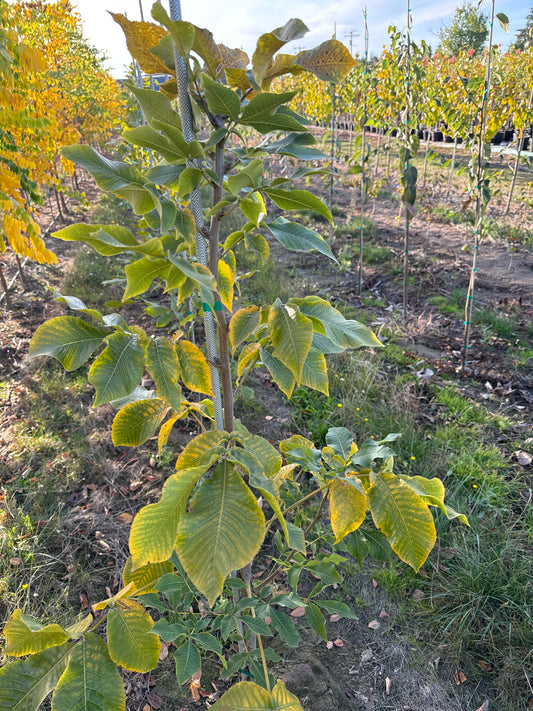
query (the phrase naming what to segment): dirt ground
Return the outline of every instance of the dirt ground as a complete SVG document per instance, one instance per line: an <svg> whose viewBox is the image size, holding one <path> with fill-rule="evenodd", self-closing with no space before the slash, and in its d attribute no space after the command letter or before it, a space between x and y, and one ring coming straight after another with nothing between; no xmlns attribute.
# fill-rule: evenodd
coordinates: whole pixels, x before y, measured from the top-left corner
<svg viewBox="0 0 533 711"><path fill-rule="evenodd" d="M331 648L305 629L306 621L300 621L303 644L296 650L278 647L283 659L276 672L301 699L306 711L485 711L486 689L481 685L457 682L460 670L448 664L445 649L429 645L416 619L411 622L401 619L401 609L373 579L369 571L354 571L347 587L347 603L352 602L358 619L328 623ZM105 409L93 415L87 436L94 438L94 458L100 460L100 473L96 480L86 481L65 500L69 511L63 531L65 545L57 553L67 564L76 557L72 538L75 533L98 571L93 580L73 592L70 600L82 609L102 593L101 586L116 589L118 572L126 559L128 528L120 514L133 514L148 500L155 500L165 474L153 464L149 450L134 453L110 446L104 433L98 438L96 426L110 427L111 410ZM470 275L471 253L463 249L467 239L466 227L430 222L418 217L412 221L412 273L416 281L411 287L409 321L403 325L403 348L422 357L436 373L457 373L463 330L457 320L437 312L427 305L428 294L447 294L454 288L465 289ZM26 264L26 287L16 280L11 295L14 309L8 311L2 303L0 327L0 380L10 380L9 395L1 404L0 458L1 480L21 475L11 456L10 427L24 416L24 399L35 386L36 367L26 361L29 341L36 328L46 319L61 312L46 285L58 283L77 247L49 239L47 244L59 254L58 266ZM532 320L533 255L527 250L486 239L480 248L477 295L481 303L506 313L509 308L518 309L524 324ZM464 389L485 390L488 384L499 396L498 407L532 408L533 396L531 372L516 370L495 341L486 345L474 336L470 369L464 380ZM343 299L358 309L365 307L357 292L357 270L354 265L341 272L321 258L289 254L291 262L312 293ZM400 323L397 308L402 302L399 281L371 266L365 268L365 290L387 303L377 316L375 328L394 319ZM397 221L398 205L390 199L367 205L368 216L377 227L376 242L390 248L399 260L403 250L401 226ZM129 709L168 707L162 701L172 683L172 671L159 676L144 675L142 682L127 678ZM257 427L264 434L285 434L286 413L279 399L262 400L270 419ZM204 708L216 698L212 696L196 702L185 696L175 697L171 707L183 711ZM336 185L334 203L350 211L352 192ZM12 255L1 256L8 282L17 270ZM349 238L343 236L332 243L337 254ZM90 200L97 195L89 182L83 184ZM45 208L40 218L45 227L51 222ZM190 434L185 430L177 435L183 442ZM92 394L86 393L85 405L88 409ZM420 590L407 591L416 600Z"/></svg>

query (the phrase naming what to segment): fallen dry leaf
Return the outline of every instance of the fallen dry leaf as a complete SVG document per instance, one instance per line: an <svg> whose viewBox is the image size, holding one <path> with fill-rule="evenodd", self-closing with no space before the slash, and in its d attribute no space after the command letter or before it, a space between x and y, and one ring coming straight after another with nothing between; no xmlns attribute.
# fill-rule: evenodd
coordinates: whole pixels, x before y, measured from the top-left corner
<svg viewBox="0 0 533 711"><path fill-rule="evenodd" d="M83 593L80 593L79 596L82 611L88 608L88 600L87 596Z"/></svg>
<svg viewBox="0 0 533 711"><path fill-rule="evenodd" d="M389 677L386 677L385 682L385 694L388 695L390 694L391 680Z"/></svg>
<svg viewBox="0 0 533 711"><path fill-rule="evenodd" d="M377 630L381 627L381 623L377 620L372 620L372 621L368 623L368 627L372 629Z"/></svg>
<svg viewBox="0 0 533 711"><path fill-rule="evenodd" d="M301 617L305 615L305 607L304 609L303 605L292 610L290 614L293 617Z"/></svg>
<svg viewBox="0 0 533 711"><path fill-rule="evenodd" d="M343 647L344 645L344 643L342 639L338 638L334 640L333 644L338 647Z"/></svg>
<svg viewBox="0 0 533 711"><path fill-rule="evenodd" d="M483 672L488 672L492 671L493 667L492 663L481 660L478 660L478 664L480 668Z"/></svg>
<svg viewBox="0 0 533 711"><path fill-rule="evenodd" d="M413 591L412 597L413 599L419 601L425 598L425 593L421 590L417 589Z"/></svg>
<svg viewBox="0 0 533 711"><path fill-rule="evenodd" d="M454 681L458 686L463 683L467 680L465 675L464 674L461 670L456 670L454 673Z"/></svg>
<svg viewBox="0 0 533 711"><path fill-rule="evenodd" d="M525 451L519 450L514 453L520 465L525 467L531 465L533 457Z"/></svg>
<svg viewBox="0 0 533 711"><path fill-rule="evenodd" d="M489 701L487 698L483 703L476 711L488 711L489 707Z"/></svg>
<svg viewBox="0 0 533 711"><path fill-rule="evenodd" d="M327 641L326 645L327 649L332 649L333 647L333 642L331 641Z"/></svg>
<svg viewBox="0 0 533 711"><path fill-rule="evenodd" d="M169 645L171 643L167 643L163 641L161 641L161 645L159 657L159 660L162 661L167 658L169 653L168 651Z"/></svg>
<svg viewBox="0 0 533 711"><path fill-rule="evenodd" d="M374 579L372 579L372 584L374 588L377 588L378 586L378 582Z"/></svg>
<svg viewBox="0 0 533 711"><path fill-rule="evenodd" d="M199 701L201 697L200 690L200 681L202 674L202 670L200 669L191 677L190 690L192 697L194 701Z"/></svg>
<svg viewBox="0 0 533 711"><path fill-rule="evenodd" d="M340 616L337 614L331 614L329 620L331 622L336 622L340 620Z"/></svg>
<svg viewBox="0 0 533 711"><path fill-rule="evenodd" d="M143 707L143 711L151 711L151 706L149 704L145 704Z"/></svg>
<svg viewBox="0 0 533 711"><path fill-rule="evenodd" d="M125 512L120 514L116 517L123 523L127 524L132 522L134 518L132 514Z"/></svg>
<svg viewBox="0 0 533 711"><path fill-rule="evenodd" d="M158 695L153 692L149 692L147 695L147 699L153 709L160 709L162 706L162 699Z"/></svg>
<svg viewBox="0 0 533 711"><path fill-rule="evenodd" d="M10 564L16 566L22 564L22 559L18 557L15 557L10 559Z"/></svg>
<svg viewBox="0 0 533 711"><path fill-rule="evenodd" d="M382 609L379 614L379 618L383 619L384 618L388 617L388 613L384 610Z"/></svg>

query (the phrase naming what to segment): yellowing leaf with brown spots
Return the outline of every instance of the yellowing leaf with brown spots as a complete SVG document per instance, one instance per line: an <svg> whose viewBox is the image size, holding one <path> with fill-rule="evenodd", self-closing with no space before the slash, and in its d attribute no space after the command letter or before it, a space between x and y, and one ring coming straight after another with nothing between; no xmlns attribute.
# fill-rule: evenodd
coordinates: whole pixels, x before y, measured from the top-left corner
<svg viewBox="0 0 533 711"><path fill-rule="evenodd" d="M124 15L115 13L110 13L113 18L121 27L126 37L127 46L130 53L137 61L142 71L151 74L159 73L168 74L169 70L163 62L155 55L150 52L167 33L167 30L153 23L134 21L128 20Z"/></svg>
<svg viewBox="0 0 533 711"><path fill-rule="evenodd" d="M294 59L294 63L311 72L321 80L329 82L337 83L343 80L356 63L348 50L342 43L335 39L331 39L324 42L312 49L300 52Z"/></svg>

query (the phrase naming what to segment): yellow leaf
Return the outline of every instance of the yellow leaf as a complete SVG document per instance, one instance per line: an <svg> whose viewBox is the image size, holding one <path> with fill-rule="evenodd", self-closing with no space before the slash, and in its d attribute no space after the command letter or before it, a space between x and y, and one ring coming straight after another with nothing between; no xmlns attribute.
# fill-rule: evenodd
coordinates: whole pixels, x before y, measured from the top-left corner
<svg viewBox="0 0 533 711"><path fill-rule="evenodd" d="M218 264L218 289L222 303L230 312L232 311L234 290L235 275L230 266L225 261L220 260Z"/></svg>
<svg viewBox="0 0 533 711"><path fill-rule="evenodd" d="M13 612L4 629L4 633L6 640L5 653L12 656L22 656L41 652L50 647L62 645L68 640L68 635L58 624L51 624L43 626L35 619L24 614L18 609Z"/></svg>
<svg viewBox="0 0 533 711"><path fill-rule="evenodd" d="M121 27L126 37L127 46L130 53L137 61L142 71L151 74L161 73L165 74L169 74L169 68L155 55L150 52L168 32L160 26L153 23L133 21L128 20L124 15L110 12L111 16Z"/></svg>
<svg viewBox="0 0 533 711"><path fill-rule="evenodd" d="M190 341L180 340L176 345L176 350L180 364L181 377L186 387L190 390L211 396L213 395L211 383L211 376L209 366L205 357L200 349Z"/></svg>
<svg viewBox="0 0 533 711"><path fill-rule="evenodd" d="M330 512L331 525L336 538L336 543L338 543L349 533L357 529L364 520L368 506L367 497L347 481L343 481L339 479L334 479L329 490Z"/></svg>

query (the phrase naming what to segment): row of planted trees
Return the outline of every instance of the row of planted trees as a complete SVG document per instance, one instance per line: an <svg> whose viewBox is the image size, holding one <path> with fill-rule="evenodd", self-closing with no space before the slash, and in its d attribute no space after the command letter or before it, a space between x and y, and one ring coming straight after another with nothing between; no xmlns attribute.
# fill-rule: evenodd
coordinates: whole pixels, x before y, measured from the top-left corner
<svg viewBox="0 0 533 711"><path fill-rule="evenodd" d="M0 254L9 247L17 254L41 262L55 262L55 255L46 247L35 218L35 207L40 204L47 189L55 192L60 210L67 177L73 174L73 164L61 157L61 146L81 141L102 146L112 135L125 117L125 103L122 89L105 69L98 51L87 44L82 32L81 19L68 0L46 3L40 1L10 4L0 0Z"/></svg>
<svg viewBox="0 0 533 711"><path fill-rule="evenodd" d="M336 117L347 114L346 123L360 124L363 108L363 93L365 97L366 125L387 130L400 127L406 96L399 89L405 81L402 59L403 49L396 28L390 27L391 42L376 61L360 61L342 84L336 86L335 92L324 83L306 81L305 76L299 75L283 79L284 90L300 89L292 105L318 125L327 126L331 121L334 96ZM453 138L465 139L470 135L478 117L477 89L484 83L486 56L469 51L451 57L439 53L431 54L425 42L418 44L410 42L410 66L412 86L418 88L413 127L422 131L436 129ZM505 126L513 127L517 132L528 129L531 122L531 93L533 86L533 44L524 51L502 52L499 47L492 48L492 81L487 117L487 134L490 139Z"/></svg>
<svg viewBox="0 0 533 711"><path fill-rule="evenodd" d="M369 125L389 134L389 150L394 135L399 156L400 192L404 209L403 312L406 318L408 305L409 245L409 224L414 215L419 171L411 162L419 150L421 137L427 140L422 181L425 185L428 159L432 153L429 144L435 130L445 132L454 143L449 182L450 188L458 141L462 143L472 158L468 164L469 182L469 199L464 205L474 202L473 261L465 309L462 367L464 372L469 351L477 256L483 229L483 219L491 194L489 170L492 138L503 128L513 127L518 149L505 213L509 211L521 156L532 121L533 89L533 47L504 54L492 44L492 28L496 17L503 29L508 30L508 18L502 13L497 14L492 0L489 42L485 53L477 56L473 49L451 57L437 53L432 56L426 43L415 44L411 39L411 8L408 0L406 30L402 33L394 27L389 28L391 43L371 66L365 57L340 86L311 87L304 77L297 75L290 80L291 88L300 87L294 106L319 124L327 114L333 132L341 112L348 115L345 121L359 128L361 149L350 160L352 173L361 173L362 192L359 288L362 289L363 217L365 190L365 169L370 157L363 138Z"/></svg>

